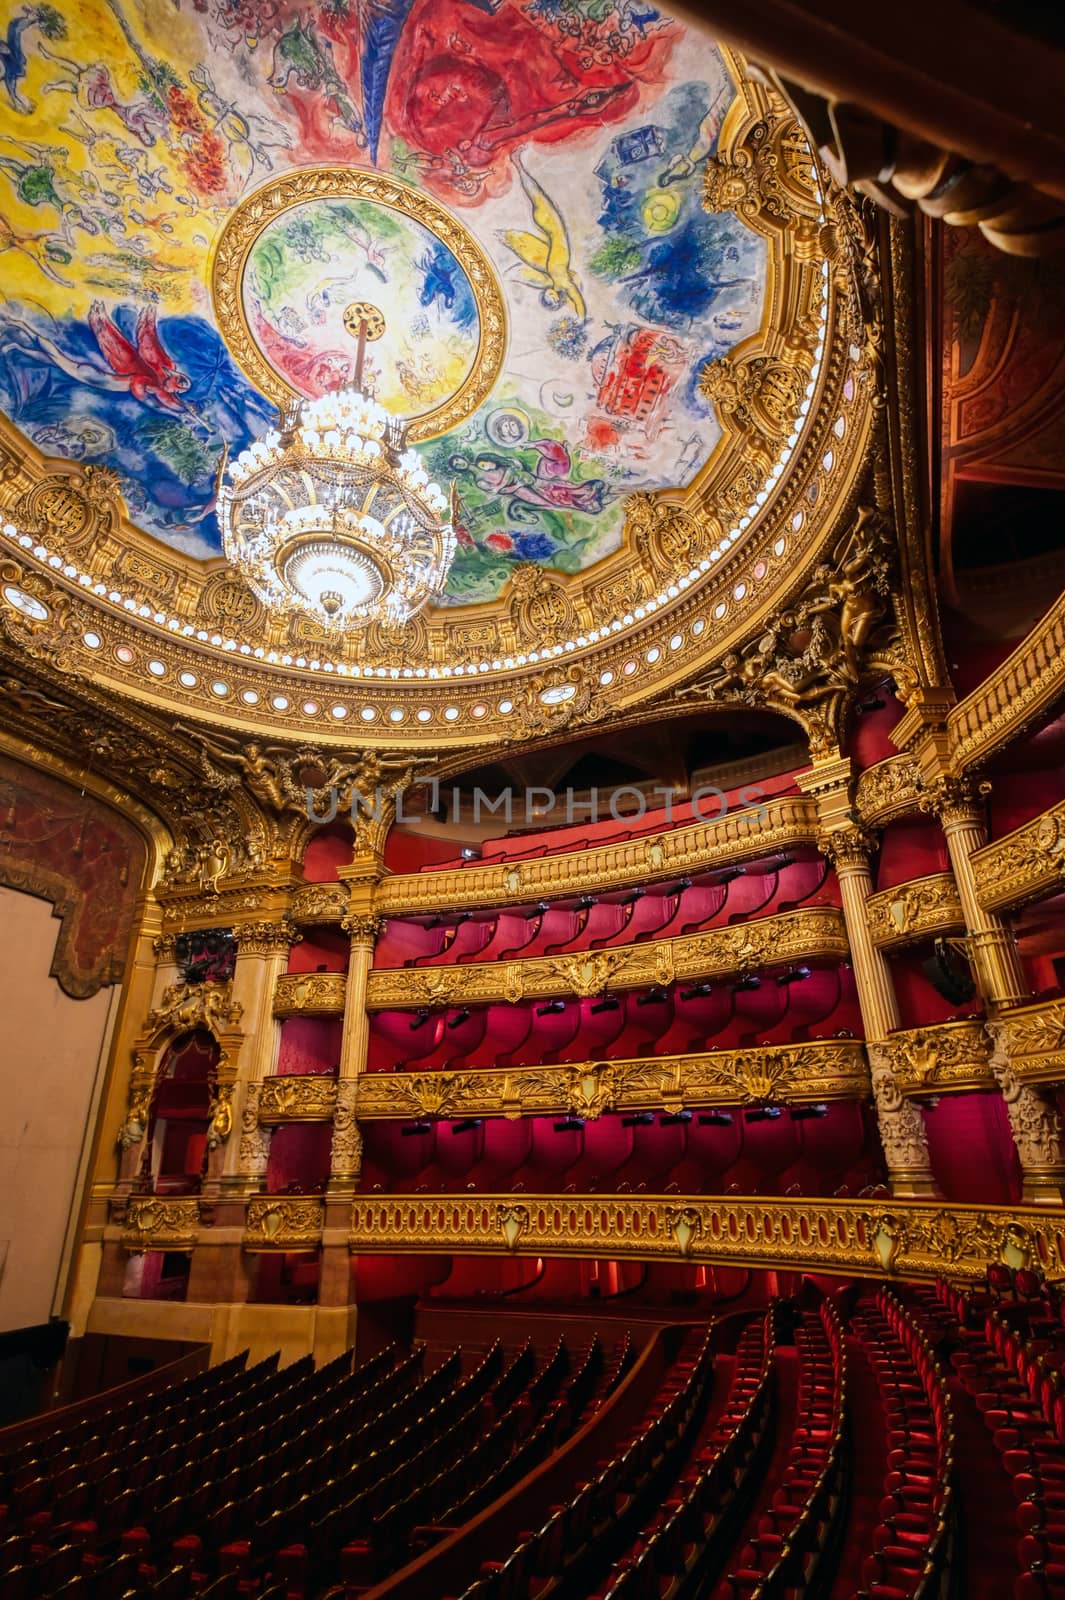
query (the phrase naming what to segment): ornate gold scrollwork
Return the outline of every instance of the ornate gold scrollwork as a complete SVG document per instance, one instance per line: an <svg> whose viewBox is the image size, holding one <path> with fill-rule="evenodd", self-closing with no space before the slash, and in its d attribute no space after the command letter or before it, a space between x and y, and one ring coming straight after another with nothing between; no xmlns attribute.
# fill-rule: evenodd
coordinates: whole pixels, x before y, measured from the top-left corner
<svg viewBox="0 0 1065 1600"><path fill-rule="evenodd" d="M871 896L866 903L866 915L874 945L887 948L905 945L925 938L963 931L965 921L953 873L941 872L905 883Z"/></svg>
<svg viewBox="0 0 1065 1600"><path fill-rule="evenodd" d="M415 1117L519 1116L573 1114L593 1121L606 1112L690 1108L770 1102L794 1104L868 1098L871 1086L862 1043L852 1040L827 1040L798 1044L661 1057L521 1068L415 1073L365 1073L357 1079L357 1116L363 1120ZM293 1120L309 1120L301 1111L301 1090L283 1090ZM306 1080L272 1079L266 1083L301 1083ZM270 1103L269 1120L283 1120Z"/></svg>
<svg viewBox="0 0 1065 1600"><path fill-rule="evenodd" d="M320 1242L324 1221L324 1203L318 1196L279 1196L261 1195L248 1198L243 1241L243 1249L256 1252L275 1250L312 1250Z"/></svg>
<svg viewBox="0 0 1065 1600"><path fill-rule="evenodd" d="M195 1197L167 1198L131 1195L126 1205L121 1240L123 1246L131 1251L192 1249L198 1241L200 1226L199 1200Z"/></svg>
<svg viewBox="0 0 1065 1600"><path fill-rule="evenodd" d="M1000 911L1057 893L1065 880L1065 802L1060 802L1021 827L974 852L971 859L979 902L988 910Z"/></svg>
<svg viewBox="0 0 1065 1600"><path fill-rule="evenodd" d="M879 1042L878 1048L890 1068L900 1092L906 1097L991 1089L995 1081L990 1067L991 1039L980 1020L961 1020L901 1031Z"/></svg>
<svg viewBox="0 0 1065 1600"><path fill-rule="evenodd" d="M282 975L277 982L274 995L274 1015L281 1017L299 1015L340 1015L344 1010L347 978L344 972L296 973Z"/></svg>
<svg viewBox="0 0 1065 1600"><path fill-rule="evenodd" d="M324 1075L279 1075L264 1079L258 1087L258 1120L263 1124L270 1125L291 1122L332 1121L337 1099L337 1079Z"/></svg>
<svg viewBox="0 0 1065 1600"><path fill-rule="evenodd" d="M588 997L609 990L668 984L675 979L702 978L812 957L845 959L849 951L842 914L834 907L817 907L669 940L648 941L605 951L495 963L479 963L418 969L373 969L367 984L367 1008L374 1010L439 1005L461 1000L464 1004L571 994ZM283 978L278 985L278 1003L286 1012L313 1009L309 997L299 1002L292 978ZM324 1011L342 1008L342 1000L319 1004Z"/></svg>
<svg viewBox="0 0 1065 1600"><path fill-rule="evenodd" d="M451 908L462 909L594 892L651 881L718 864L728 864L813 843L817 832L816 804L802 794L771 798L759 806L613 845L522 860L503 866L477 866L386 877L375 894L375 908L384 916L414 915Z"/></svg>
<svg viewBox="0 0 1065 1600"><path fill-rule="evenodd" d="M1065 1268L1065 1226L1041 1207L957 1205L923 1201L741 1199L737 1197L640 1197L600 1194L581 1196L555 1194L512 1196L499 1194L455 1197L448 1195L358 1196L353 1203L349 1247L358 1253L519 1253L527 1256L674 1260L876 1277L889 1273L931 1281L945 1273L962 1281L982 1282L990 1261L1035 1266L1055 1277Z"/></svg>

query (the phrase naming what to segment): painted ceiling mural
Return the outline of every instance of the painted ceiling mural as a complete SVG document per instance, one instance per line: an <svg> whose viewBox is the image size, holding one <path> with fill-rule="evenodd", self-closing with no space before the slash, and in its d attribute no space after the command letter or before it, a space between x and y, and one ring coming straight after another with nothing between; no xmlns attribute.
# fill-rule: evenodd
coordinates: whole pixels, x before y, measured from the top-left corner
<svg viewBox="0 0 1065 1600"><path fill-rule="evenodd" d="M341 165L374 171L426 193L463 228L489 263L505 302L506 356L473 414L419 445L433 474L459 490L459 547L445 599L460 604L494 599L518 561L575 573L619 546L625 498L636 489L686 484L710 454L720 429L696 382L703 365L757 330L767 282L764 242L729 213L709 215L700 206L703 169L735 91L713 46L643 0L107 0L16 6L0 40L0 406L42 452L115 467L136 523L196 558L219 554L213 483L223 444L239 449L274 419L274 408L232 353L214 314L210 254L242 198L295 167ZM344 310L365 300L384 312L387 333L369 349L367 369L385 403L413 418L429 412L467 380L482 337L477 294L440 230L368 199L332 198L293 206L268 219L248 255L241 287L242 317L261 361L296 393L317 393L354 373L355 346Z"/></svg>

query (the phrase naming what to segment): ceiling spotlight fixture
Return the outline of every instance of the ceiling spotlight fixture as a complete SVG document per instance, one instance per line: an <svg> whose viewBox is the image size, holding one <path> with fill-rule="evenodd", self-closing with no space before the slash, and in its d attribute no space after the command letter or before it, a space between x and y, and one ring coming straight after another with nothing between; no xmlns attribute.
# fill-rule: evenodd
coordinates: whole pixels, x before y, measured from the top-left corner
<svg viewBox="0 0 1065 1600"><path fill-rule="evenodd" d="M303 612L328 627L346 632L376 620L403 624L444 588L455 550L454 503L428 476L418 455L407 445L405 420L391 416L362 386L365 345L385 332L384 317L376 307L361 301L348 308L344 322L359 340L353 385L282 409L277 426L220 468L217 507L225 554L259 598L277 613Z"/></svg>

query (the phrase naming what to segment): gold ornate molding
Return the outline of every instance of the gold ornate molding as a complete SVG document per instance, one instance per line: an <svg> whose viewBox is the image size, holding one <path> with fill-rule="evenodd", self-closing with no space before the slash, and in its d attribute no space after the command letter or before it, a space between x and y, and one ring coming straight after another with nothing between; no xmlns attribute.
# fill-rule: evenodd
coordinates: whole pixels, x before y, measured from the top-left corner
<svg viewBox="0 0 1065 1600"><path fill-rule="evenodd" d="M931 1280L944 1274L965 1281L983 1281L989 1262L1034 1266L1057 1278L1065 1268L1065 1224L1036 1207L992 1207L899 1200L760 1199L499 1194L495 1195L359 1196L353 1204L349 1245L353 1252L478 1254L686 1261L872 1277L896 1276Z"/></svg>
<svg viewBox="0 0 1065 1600"><path fill-rule="evenodd" d="M751 859L774 852L813 844L816 836L816 804L805 795L787 795L717 818L609 845L498 864L392 876L382 881L374 900L375 910L383 916L419 915L423 912L510 904L587 893L602 893L612 888L665 880L678 874Z"/></svg>
<svg viewBox="0 0 1065 1600"><path fill-rule="evenodd" d="M680 1056L524 1068L416 1073L366 1073L357 1082L356 1115L361 1120L430 1116L443 1118L569 1114L593 1120L608 1112L682 1109L770 1102L796 1104L868 1098L871 1092L863 1045L857 1040L831 1040L747 1050L728 1050Z"/></svg>
<svg viewBox="0 0 1065 1600"><path fill-rule="evenodd" d="M337 1079L324 1075L279 1075L264 1079L259 1086L258 1118L259 1124L270 1125L292 1122L332 1121L337 1101Z"/></svg>
<svg viewBox="0 0 1065 1600"><path fill-rule="evenodd" d="M199 1198L195 1197L165 1198L149 1196L129 1196L122 1228L121 1242L125 1248L137 1252L162 1249L179 1251L193 1248L198 1241L200 1226Z"/></svg>
<svg viewBox="0 0 1065 1600"><path fill-rule="evenodd" d="M920 797L919 770L917 763L907 755L897 755L866 769L858 780L855 792L855 804L863 822L869 826L882 827L885 823L918 810Z"/></svg>
<svg viewBox="0 0 1065 1600"><path fill-rule="evenodd" d="M1001 1012L993 1025L1010 1067L1018 1080L1026 1084L1065 1084L1065 1000L1059 999Z"/></svg>
<svg viewBox="0 0 1065 1600"><path fill-rule="evenodd" d="M872 941L881 948L901 947L923 939L964 930L965 920L953 874L945 871L909 881L871 896L865 905Z"/></svg>
<svg viewBox="0 0 1065 1600"><path fill-rule="evenodd" d="M911 1097L993 1089L995 1082L989 1063L993 1043L980 1020L960 1020L897 1032L879 1042L879 1048L890 1067L899 1090L904 1096Z"/></svg>
<svg viewBox="0 0 1065 1600"><path fill-rule="evenodd" d="M675 980L737 974L805 959L845 960L849 953L842 912L828 906L787 913L673 939L664 939L603 950L502 962L396 969L376 968L368 975L367 1008L373 1010L443 1005L455 1002L484 1003L569 995L588 997L615 990L668 984ZM292 1003L286 990L286 1006L293 1010L310 1008Z"/></svg>
<svg viewBox="0 0 1065 1600"><path fill-rule="evenodd" d="M1012 832L974 852L971 861L979 902L988 911L1002 911L1057 893L1065 883L1065 802L1061 802Z"/></svg>
<svg viewBox="0 0 1065 1600"><path fill-rule="evenodd" d="M1063 592L1017 648L985 681L950 712L948 720L952 757L958 767L967 767L986 762L996 751L1011 742L1065 694L1065 596Z"/></svg>
<svg viewBox="0 0 1065 1600"><path fill-rule="evenodd" d="M299 1015L338 1015L344 1012L347 975L343 972L284 974L277 981L274 999L274 1015L281 1017Z"/></svg>
<svg viewBox="0 0 1065 1600"><path fill-rule="evenodd" d="M317 1196L281 1196L259 1195L248 1198L242 1245L245 1250L255 1252L274 1250L312 1250L319 1244L324 1224L324 1202Z"/></svg>

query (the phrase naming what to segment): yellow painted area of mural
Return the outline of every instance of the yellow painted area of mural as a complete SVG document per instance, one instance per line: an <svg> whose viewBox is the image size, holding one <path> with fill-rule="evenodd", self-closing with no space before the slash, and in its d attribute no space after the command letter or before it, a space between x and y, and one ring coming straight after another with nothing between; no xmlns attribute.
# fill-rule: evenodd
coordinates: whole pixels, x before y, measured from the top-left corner
<svg viewBox="0 0 1065 1600"><path fill-rule="evenodd" d="M248 120L213 92L209 70L203 67L198 22L176 10L171 0L146 0L144 24L138 11L102 0L81 0L62 17L49 6L25 6L8 27L31 12L44 16L44 24L30 22L16 38L24 69L15 80L9 60L0 101L0 245L5 299L38 300L81 318L95 301L129 298L157 303L171 312L205 311L209 303L204 262L231 204L233 138ZM188 63L180 80L168 63Z"/></svg>

